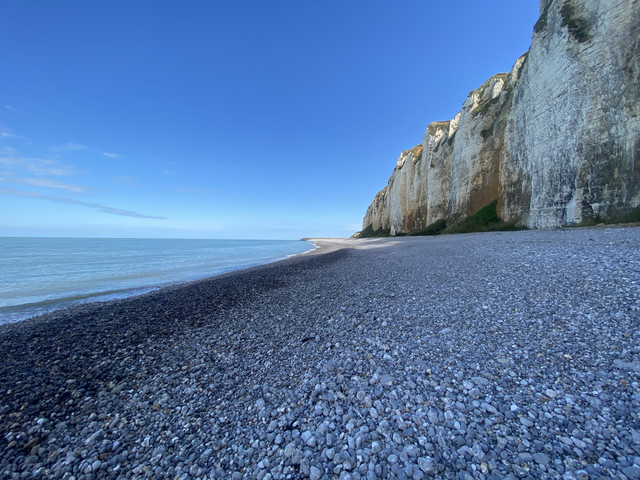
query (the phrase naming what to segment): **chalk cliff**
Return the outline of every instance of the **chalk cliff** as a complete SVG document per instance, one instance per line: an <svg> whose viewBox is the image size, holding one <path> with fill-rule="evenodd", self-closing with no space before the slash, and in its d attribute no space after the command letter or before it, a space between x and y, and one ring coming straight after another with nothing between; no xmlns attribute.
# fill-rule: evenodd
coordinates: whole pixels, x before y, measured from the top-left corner
<svg viewBox="0 0 640 480"><path fill-rule="evenodd" d="M460 111L452 121L430 123L421 144L401 153L387 186L376 195L363 220L363 228L388 230L393 234L420 230L441 219L457 219L471 215L496 199L498 215L504 220L532 228L541 228L575 224L595 215L605 217L624 213L640 205L640 0L542 0L540 17L534 28L530 51L518 59L509 73L495 75L468 96Z"/></svg>

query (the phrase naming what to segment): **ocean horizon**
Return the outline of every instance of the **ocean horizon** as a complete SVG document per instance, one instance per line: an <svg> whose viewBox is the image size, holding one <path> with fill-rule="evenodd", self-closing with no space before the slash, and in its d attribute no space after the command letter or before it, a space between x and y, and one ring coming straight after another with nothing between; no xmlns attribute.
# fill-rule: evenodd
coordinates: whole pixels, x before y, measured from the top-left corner
<svg viewBox="0 0 640 480"><path fill-rule="evenodd" d="M167 286L197 280L279 260L315 249L313 242L292 240L150 239L118 238L13 237L0 237L0 324L15 322L81 303L119 299L142 294Z"/></svg>

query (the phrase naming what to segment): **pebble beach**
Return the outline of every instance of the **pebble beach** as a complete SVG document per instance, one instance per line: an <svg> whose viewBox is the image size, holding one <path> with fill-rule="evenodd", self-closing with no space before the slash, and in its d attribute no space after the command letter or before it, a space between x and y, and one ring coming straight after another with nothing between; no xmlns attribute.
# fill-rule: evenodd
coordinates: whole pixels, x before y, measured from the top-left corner
<svg viewBox="0 0 640 480"><path fill-rule="evenodd" d="M550 230L375 239L317 240L318 250L280 262L173 287L119 301L81 305L22 322L0 326L0 478L121 479L432 479L640 479L640 227Z"/></svg>

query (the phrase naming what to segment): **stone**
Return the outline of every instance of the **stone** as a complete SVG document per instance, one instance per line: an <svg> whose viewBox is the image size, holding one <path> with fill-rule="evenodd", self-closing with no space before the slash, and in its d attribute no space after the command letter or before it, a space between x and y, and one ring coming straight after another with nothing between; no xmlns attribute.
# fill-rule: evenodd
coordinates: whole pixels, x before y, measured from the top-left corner
<svg viewBox="0 0 640 480"><path fill-rule="evenodd" d="M532 456L533 460L537 463L545 466L549 465L551 461L550 457L546 454L545 453L537 452L538 453L533 453Z"/></svg>
<svg viewBox="0 0 640 480"><path fill-rule="evenodd" d="M321 473L320 469L315 466L311 466L310 468L309 475L309 479L312 480L319 480L322 475L322 471Z"/></svg>
<svg viewBox="0 0 640 480"><path fill-rule="evenodd" d="M526 417L522 416L524 417L520 417L520 422L523 426L528 427L528 428L533 426L534 424L531 420Z"/></svg>
<svg viewBox="0 0 640 480"><path fill-rule="evenodd" d="M426 474L430 474L434 472L435 470L435 463L432 457L420 457L418 460L418 465L421 470Z"/></svg>
<svg viewBox="0 0 640 480"><path fill-rule="evenodd" d="M634 465L633 466L623 467L622 471L626 477L630 480L636 480L640 479L640 468Z"/></svg>
<svg viewBox="0 0 640 480"><path fill-rule="evenodd" d="M469 94L458 114L450 121L430 123L421 144L401 153L387 185L375 196L363 219L363 229L386 230L392 235L424 229L440 220L469 215L497 200L497 215L505 221L515 221L528 228L546 228L578 223L587 218L620 214L640 205L640 187L636 169L640 138L640 112L637 50L629 47L640 35L637 4L629 0L574 0L571 4L571 20L567 20L566 2L552 2L543 10L544 22L537 24L529 52L518 59L508 73L497 74ZM640 363L615 360L616 367L639 372Z"/></svg>

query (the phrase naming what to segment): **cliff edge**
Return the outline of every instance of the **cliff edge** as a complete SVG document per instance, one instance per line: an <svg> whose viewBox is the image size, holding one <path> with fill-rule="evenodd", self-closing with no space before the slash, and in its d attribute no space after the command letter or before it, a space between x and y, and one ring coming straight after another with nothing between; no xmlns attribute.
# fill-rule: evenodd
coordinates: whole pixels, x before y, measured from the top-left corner
<svg viewBox="0 0 640 480"><path fill-rule="evenodd" d="M422 230L439 221L455 222L472 215L495 200L498 217L507 222L531 228L547 228L579 223L591 217L605 218L626 213L640 205L640 3L636 0L550 0L541 2L539 19L534 28L530 51L516 61L510 72L496 75L469 94L460 111L452 121L430 123L421 144L401 153L386 187L376 195L363 220L363 231L388 231L392 235Z"/></svg>

